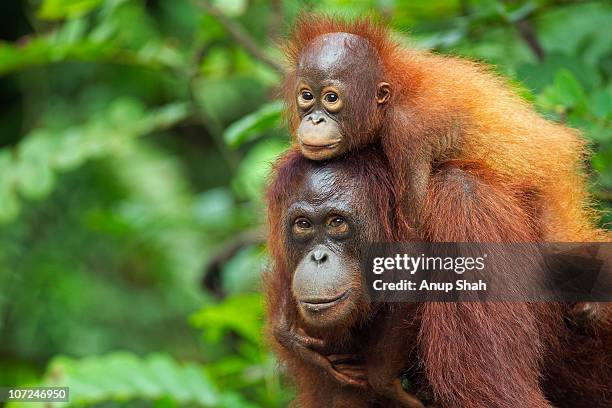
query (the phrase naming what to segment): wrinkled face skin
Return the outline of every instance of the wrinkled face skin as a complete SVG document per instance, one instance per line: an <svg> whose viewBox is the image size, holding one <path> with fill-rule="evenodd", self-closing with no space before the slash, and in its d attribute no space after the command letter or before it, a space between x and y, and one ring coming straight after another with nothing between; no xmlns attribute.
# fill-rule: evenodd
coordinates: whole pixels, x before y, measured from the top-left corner
<svg viewBox="0 0 612 408"><path fill-rule="evenodd" d="M355 179L333 170L332 165L309 172L304 180L300 193L288 209L285 218L285 235L288 247L293 248L293 263L295 267L292 283L292 293L301 316L308 325L319 328L348 327L369 307L364 298L360 273L359 243L367 239L364 234L372 234L379 229L375 226L370 226L366 232L362 225L366 219L372 219L365 209L357 210L359 200Z"/></svg>
<svg viewBox="0 0 612 408"><path fill-rule="evenodd" d="M332 33L319 36L301 54L297 69L297 82L295 90L298 113L301 120L296 133L297 139L303 155L311 160L324 160L337 156L358 145L357 140L364 139L365 135L376 131L380 124L380 107L386 104L391 95L390 85L382 81L383 69L377 52L368 41L361 37L346 33Z"/></svg>

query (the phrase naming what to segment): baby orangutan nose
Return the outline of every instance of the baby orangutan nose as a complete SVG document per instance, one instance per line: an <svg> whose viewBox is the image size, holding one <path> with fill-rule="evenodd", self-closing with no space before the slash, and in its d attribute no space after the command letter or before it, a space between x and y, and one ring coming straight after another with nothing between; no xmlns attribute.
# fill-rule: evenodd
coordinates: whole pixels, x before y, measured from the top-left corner
<svg viewBox="0 0 612 408"><path fill-rule="evenodd" d="M326 120L323 114L315 112L314 114L308 115L307 120L311 121L314 125L318 125L318 124L326 122Z"/></svg>

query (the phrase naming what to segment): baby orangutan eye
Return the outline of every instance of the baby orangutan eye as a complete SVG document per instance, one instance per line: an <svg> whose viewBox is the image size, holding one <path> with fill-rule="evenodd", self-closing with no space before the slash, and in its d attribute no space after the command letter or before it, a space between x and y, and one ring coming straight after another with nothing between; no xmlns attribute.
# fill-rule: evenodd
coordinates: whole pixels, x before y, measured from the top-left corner
<svg viewBox="0 0 612 408"><path fill-rule="evenodd" d="M333 89L324 89L322 93L323 97L322 98L322 103L325 109L330 113L337 113L341 111L344 104L337 91Z"/></svg>
<svg viewBox="0 0 612 408"><path fill-rule="evenodd" d="M338 96L336 93L332 92L328 93L324 96L325 101L329 103L334 103L338 100Z"/></svg>
<svg viewBox="0 0 612 408"><path fill-rule="evenodd" d="M312 93L308 91L302 91L301 94L302 99L309 101L314 99L314 97Z"/></svg>

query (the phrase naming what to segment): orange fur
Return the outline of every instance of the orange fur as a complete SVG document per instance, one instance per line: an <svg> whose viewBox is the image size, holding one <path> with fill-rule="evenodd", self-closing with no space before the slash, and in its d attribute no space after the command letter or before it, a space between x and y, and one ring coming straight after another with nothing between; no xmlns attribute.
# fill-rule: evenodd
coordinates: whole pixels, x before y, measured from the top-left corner
<svg viewBox="0 0 612 408"><path fill-rule="evenodd" d="M550 302L460 302L384 303L356 309L355 314L344 325L307 333L326 341L322 354L354 354L362 358L369 385L366 389L339 384L323 367L306 360L300 352L276 336L275 327L283 319L303 328L291 290L291 282L296 264L296 250L286 236L286 211L302 193L301 182L317 167L330 166L341 174L336 186L341 191L357 185L351 197L359 202L357 222L370 231L381 230L363 239L383 241L414 241L417 237L396 209L397 191L380 149L352 153L331 163L307 161L294 149L281 158L268 191L270 234L269 243L274 266L266 275L265 289L269 316L268 329L271 344L297 387L297 406L304 408L338 406L355 408L390 407L418 407L399 400L407 394L392 387L402 374L407 372L417 398L429 394L440 408L509 408L518 407L543 408L612 408L612 325L605 321L578 330L567 322L570 308L566 304ZM434 174L429 185L422 226L424 239L430 242L534 242L540 237L539 210L531 192L515 185L471 162L448 161ZM509 269L503 278L511 287L526 277ZM356 273L354 278L360 281L361 275Z"/></svg>
<svg viewBox="0 0 612 408"><path fill-rule="evenodd" d="M394 40L386 28L367 19L359 19L351 22L323 16L305 15L298 19L293 34L284 48L291 69L284 86L287 118L293 135L300 121L295 104L295 84L298 60L303 50L318 36L329 33L344 32L357 35L368 40L378 52L385 71L384 80L391 84L393 94L377 134L357 131L350 135L349 145L352 149L380 139L393 171L405 192L409 174L421 170L410 168L409 163L434 161L433 165L449 159L456 159L473 161L508 179L510 183L529 187L541 200L544 239L548 241L593 241L610 240L609 235L596 227L599 215L593 208L586 186L586 178L583 165L588 156L586 143L579 131L544 119L532 107L513 92L504 79L494 74L484 65L461 58L438 55L428 51L407 48ZM418 147L424 139L437 152L433 158L429 157ZM355 122L367 121L371 118L356 118ZM358 122L351 125L360 128Z"/></svg>

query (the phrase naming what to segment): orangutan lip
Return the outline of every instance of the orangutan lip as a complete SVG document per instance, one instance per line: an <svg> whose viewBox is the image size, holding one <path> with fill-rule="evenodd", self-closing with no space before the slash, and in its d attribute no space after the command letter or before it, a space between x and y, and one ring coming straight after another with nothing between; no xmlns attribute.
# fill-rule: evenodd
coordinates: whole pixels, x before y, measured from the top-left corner
<svg viewBox="0 0 612 408"><path fill-rule="evenodd" d="M338 296L333 298L323 299L316 299L300 300L300 303L312 311L320 311L331 307L345 300L349 294L348 290Z"/></svg>
<svg viewBox="0 0 612 408"><path fill-rule="evenodd" d="M309 150L324 150L331 149L329 150L336 148L340 143L339 141L337 142L325 145L314 145L303 143L300 144L305 148Z"/></svg>

